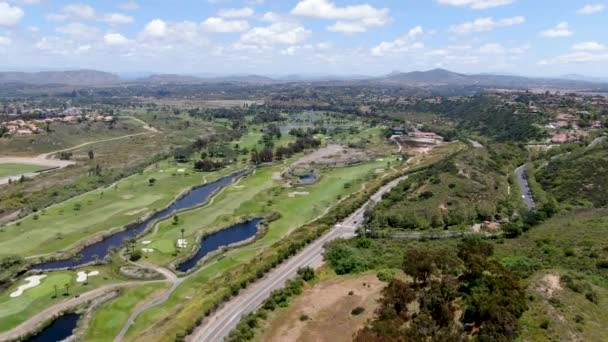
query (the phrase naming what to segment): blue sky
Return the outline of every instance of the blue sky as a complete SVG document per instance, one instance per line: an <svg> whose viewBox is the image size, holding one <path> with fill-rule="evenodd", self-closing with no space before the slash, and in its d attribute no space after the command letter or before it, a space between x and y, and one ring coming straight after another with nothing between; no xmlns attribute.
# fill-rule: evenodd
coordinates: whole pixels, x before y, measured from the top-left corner
<svg viewBox="0 0 608 342"><path fill-rule="evenodd" d="M34 70L91 68L116 72L145 72L199 74L354 74L377 75L394 71L424 70L439 67L466 73L494 72L538 76L554 76L573 73L608 78L608 37L603 33L608 31L608 0L395 0L182 0L126 1L0 0L0 68L4 70Z"/></svg>

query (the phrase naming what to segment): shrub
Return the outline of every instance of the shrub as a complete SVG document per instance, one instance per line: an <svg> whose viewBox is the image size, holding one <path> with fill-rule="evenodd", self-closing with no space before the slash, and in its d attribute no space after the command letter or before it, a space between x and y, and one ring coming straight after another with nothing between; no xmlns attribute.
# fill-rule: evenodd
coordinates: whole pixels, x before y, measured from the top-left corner
<svg viewBox="0 0 608 342"><path fill-rule="evenodd" d="M550 323L548 319L546 319L542 321L539 326L540 326L540 328L545 330L548 329Z"/></svg>
<svg viewBox="0 0 608 342"><path fill-rule="evenodd" d="M359 307L354 308L351 312L351 316L352 315L356 316L362 314L365 310L365 308L359 306Z"/></svg>
<svg viewBox="0 0 608 342"><path fill-rule="evenodd" d="M303 314L299 317L300 321L307 321L309 318L309 316L305 314Z"/></svg>

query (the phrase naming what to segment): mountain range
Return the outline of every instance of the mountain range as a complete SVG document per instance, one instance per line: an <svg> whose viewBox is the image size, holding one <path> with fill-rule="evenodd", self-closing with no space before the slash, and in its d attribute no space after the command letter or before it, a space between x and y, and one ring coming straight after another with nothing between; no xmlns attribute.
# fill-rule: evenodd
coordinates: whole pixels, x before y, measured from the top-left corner
<svg viewBox="0 0 608 342"><path fill-rule="evenodd" d="M353 83L420 86L475 86L517 88L550 87L561 88L592 89L607 85L607 81L576 75L568 75L561 78L533 78L509 75L479 74L462 74L443 69L434 69L426 71L400 72L396 71L382 77L370 77L358 75L348 76L327 76L317 75L313 76L293 75L272 78L258 75L243 75L200 77L187 75L167 74L155 74L143 77L126 79L111 73L93 70L51 71L30 73L20 72L0 72L0 84L15 83L34 85L101 86L123 84L184 84L229 83L268 84L298 82L324 82L328 81Z"/></svg>

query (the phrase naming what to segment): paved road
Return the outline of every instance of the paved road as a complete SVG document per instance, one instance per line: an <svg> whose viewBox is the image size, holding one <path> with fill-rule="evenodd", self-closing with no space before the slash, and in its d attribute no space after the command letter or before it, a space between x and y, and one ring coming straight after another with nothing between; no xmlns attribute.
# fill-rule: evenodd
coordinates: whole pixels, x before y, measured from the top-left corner
<svg viewBox="0 0 608 342"><path fill-rule="evenodd" d="M380 200L383 194L388 192L407 176L404 176L392 181L380 189L362 206L341 222L333 227L329 232L306 247L300 252L270 272L262 279L254 283L228 302L208 319L188 337L186 341L199 341L208 342L222 341L238 323L241 317L257 309L270 294L274 290L284 287L286 281L295 277L299 268L308 266L316 268L323 264L324 244L338 238L349 238L356 235L356 230L363 220L365 211L369 204L373 204Z"/></svg>
<svg viewBox="0 0 608 342"><path fill-rule="evenodd" d="M522 194L522 198L529 210L534 210L536 207L528 182L526 178L526 165L524 164L516 169L515 171L519 188Z"/></svg>

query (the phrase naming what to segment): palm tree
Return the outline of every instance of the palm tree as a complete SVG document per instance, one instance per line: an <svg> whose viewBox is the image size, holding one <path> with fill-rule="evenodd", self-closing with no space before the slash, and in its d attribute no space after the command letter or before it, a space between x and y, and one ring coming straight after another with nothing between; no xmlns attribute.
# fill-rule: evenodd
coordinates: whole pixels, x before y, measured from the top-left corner
<svg viewBox="0 0 608 342"><path fill-rule="evenodd" d="M183 228L180 229L181 233L181 237L183 241L184 239L184 235L185 229Z"/></svg>
<svg viewBox="0 0 608 342"><path fill-rule="evenodd" d="M67 282L64 286L66 291L64 294L65 296L69 296L69 287L70 287L68 283Z"/></svg>

